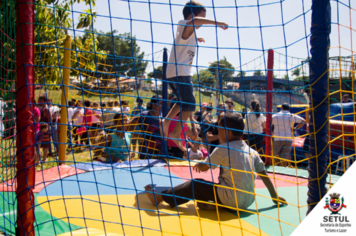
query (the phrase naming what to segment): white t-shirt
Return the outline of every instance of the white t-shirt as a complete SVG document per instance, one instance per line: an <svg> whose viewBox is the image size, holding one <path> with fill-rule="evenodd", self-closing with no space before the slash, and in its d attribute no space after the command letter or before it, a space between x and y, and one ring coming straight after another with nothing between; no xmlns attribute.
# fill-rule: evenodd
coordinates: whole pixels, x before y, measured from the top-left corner
<svg viewBox="0 0 356 236"><path fill-rule="evenodd" d="M70 107L68 107L67 110L68 121L71 125L71 121L73 117L74 113L74 109Z"/></svg>
<svg viewBox="0 0 356 236"><path fill-rule="evenodd" d="M113 129L114 127L114 117L117 113L121 113L121 109L117 107L112 107L114 108L109 108L103 111L103 119L105 123L105 128Z"/></svg>
<svg viewBox="0 0 356 236"><path fill-rule="evenodd" d="M260 115L257 119L256 114L257 113L251 112L247 112L246 117L245 129L245 133L246 133L250 132L252 135L255 134L259 134L263 133L263 129L262 125L265 121L266 123L266 117L261 114Z"/></svg>
<svg viewBox="0 0 356 236"><path fill-rule="evenodd" d="M101 111L97 110L93 110L93 114L94 112L92 120L93 123L97 123L101 121L100 120L96 115L101 115Z"/></svg>
<svg viewBox="0 0 356 236"><path fill-rule="evenodd" d="M215 148L212 154L204 160L207 164L212 163L211 168L214 169L218 166L220 166L220 174L218 178L220 183L219 185L236 188L236 194L238 207L242 209L247 209L254 201L254 185L255 175L250 172L260 172L264 170L264 164L258 153L247 145L244 141L238 140L222 144ZM223 204L227 206L236 207L235 190L223 188L217 185L217 191L219 198ZM232 169L244 171L243 172L235 171L230 172L230 164ZM238 191L240 190L246 191L250 193ZM233 177L233 182L231 176L231 172Z"/></svg>
<svg viewBox="0 0 356 236"><path fill-rule="evenodd" d="M82 108L76 108L74 109L73 110L73 125L83 124L81 123L83 123L84 113L84 109ZM74 117L74 115L79 109L79 115L78 113L76 117Z"/></svg>
<svg viewBox="0 0 356 236"><path fill-rule="evenodd" d="M129 113L130 111L130 107L126 106L124 107L122 107L122 112L125 113Z"/></svg>
<svg viewBox="0 0 356 236"><path fill-rule="evenodd" d="M292 135L292 127L293 129L295 123L301 123L304 119L301 117L297 115L293 114L288 111L286 111L282 110L282 111L272 116L272 123L274 126L274 136L277 136L273 139L276 141L294 141L290 138L294 137Z"/></svg>
<svg viewBox="0 0 356 236"><path fill-rule="evenodd" d="M0 101L0 121L5 114L4 113L4 111L5 103L1 100Z"/></svg>
<svg viewBox="0 0 356 236"><path fill-rule="evenodd" d="M198 159L199 160L203 158L203 153L199 150L197 150L197 152L192 151L192 150L190 147L188 150L188 157L191 161L192 160Z"/></svg>
<svg viewBox="0 0 356 236"><path fill-rule="evenodd" d="M194 58L196 53L196 36L194 32L187 40L182 39L182 35L186 24L189 20L182 20L178 22L177 31L175 37L174 44L172 47L169 59L169 63L167 66L166 78L173 78L179 76L192 76L191 67Z"/></svg>
<svg viewBox="0 0 356 236"><path fill-rule="evenodd" d="M55 113L60 111L59 107L55 105L52 105L49 109L51 117L52 119L52 117Z"/></svg>

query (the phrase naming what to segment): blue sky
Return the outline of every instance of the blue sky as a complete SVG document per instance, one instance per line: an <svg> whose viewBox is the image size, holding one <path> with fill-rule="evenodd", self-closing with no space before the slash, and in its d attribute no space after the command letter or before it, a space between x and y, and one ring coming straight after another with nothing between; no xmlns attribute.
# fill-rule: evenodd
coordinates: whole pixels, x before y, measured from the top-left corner
<svg viewBox="0 0 356 236"><path fill-rule="evenodd" d="M204 69L211 62L221 59L225 56L237 69L241 64L250 63L243 67L243 70L265 69L263 57L258 57L262 55L263 51L272 48L277 52L288 55L287 62L285 57L279 54L275 54L275 69L281 70L280 74L285 74L286 68L291 69L302 61L296 58L305 58L309 56L309 38L305 38L310 34L311 18L311 0L286 0L281 2L272 0L200 0L207 8L207 18L215 19L219 21L224 21L231 26L227 31L212 26L200 28L197 32L198 37L203 37L207 43L199 43L196 61L199 69ZM96 5L93 9L97 12L98 16L95 23L95 28L107 32L115 29L120 33L129 32L138 39L138 43L143 51L147 54L159 51L166 47L170 50L176 28L174 24L183 19L182 10L186 0L156 0L152 1L146 0L125 1L113 0L97 0ZM355 51L356 43L356 32L333 23L331 38L331 47L340 45L348 50L330 49L330 56L351 55L351 40ZM356 22L356 11L350 9L342 4L349 5L349 0L340 0L339 3L332 0L332 22L349 27L352 21ZM158 53L153 56L149 56L145 58L152 61L162 61L162 53ZM76 11L82 11L88 7L81 4L77 4L72 7ZM150 63L146 71L152 71L154 65ZM74 24L78 23L77 18L79 14L74 14ZM352 1L351 6L356 9L356 1ZM255 58L259 59L251 62Z"/></svg>

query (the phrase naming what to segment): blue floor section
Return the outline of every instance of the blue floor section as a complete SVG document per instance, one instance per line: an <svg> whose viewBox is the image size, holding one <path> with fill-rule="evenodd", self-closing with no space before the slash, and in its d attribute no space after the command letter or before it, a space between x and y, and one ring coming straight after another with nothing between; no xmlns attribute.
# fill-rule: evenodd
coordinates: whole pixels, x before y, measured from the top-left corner
<svg viewBox="0 0 356 236"><path fill-rule="evenodd" d="M127 168L134 167L163 166L167 165L165 161L156 159L150 159L148 160L142 160L126 161L123 163L113 162L115 163L107 162L102 162L98 161L90 163L80 163L70 166L72 167L86 171L94 171L105 170L115 168Z"/></svg>
<svg viewBox="0 0 356 236"><path fill-rule="evenodd" d="M89 172L73 176L57 181L49 185L40 192L38 196L71 196L100 195L134 194L144 192L144 187L148 184L154 184L160 187L171 187L183 183L181 179L171 173L163 167L140 167L138 168L127 168L96 171L94 172Z"/></svg>

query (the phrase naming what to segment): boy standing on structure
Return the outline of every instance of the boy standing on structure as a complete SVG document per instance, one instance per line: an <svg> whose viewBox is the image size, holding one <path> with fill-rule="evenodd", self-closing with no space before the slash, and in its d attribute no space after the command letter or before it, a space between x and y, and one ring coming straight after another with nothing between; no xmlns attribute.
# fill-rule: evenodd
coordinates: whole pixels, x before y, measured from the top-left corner
<svg viewBox="0 0 356 236"><path fill-rule="evenodd" d="M168 136L176 143L178 147L184 151L187 151L180 139L180 135L182 128L182 122L186 122L189 117L191 117L196 107L196 102L193 89L191 68L196 51L197 42L205 42L204 38L197 38L195 32L198 29L203 25L215 25L225 30L229 27L225 22L220 22L205 18L206 14L206 8L201 4L195 1L188 1L183 10L184 20L179 21L175 38L174 44L172 48L167 69L166 76L172 90L180 103L176 103L169 112L166 118L162 120L163 134L166 138L168 134L169 125L172 119L179 113L181 114L181 119L177 123L173 131Z"/></svg>

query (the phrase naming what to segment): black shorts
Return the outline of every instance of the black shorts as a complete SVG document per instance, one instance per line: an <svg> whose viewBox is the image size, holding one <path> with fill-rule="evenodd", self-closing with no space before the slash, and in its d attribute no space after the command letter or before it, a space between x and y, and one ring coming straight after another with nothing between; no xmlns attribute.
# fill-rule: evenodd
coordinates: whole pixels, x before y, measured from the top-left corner
<svg viewBox="0 0 356 236"><path fill-rule="evenodd" d="M182 104L180 104L182 111L195 111L196 107L196 98L195 100L193 85L191 76L177 76L179 77L167 78L170 87L172 91L177 97L177 100Z"/></svg>

